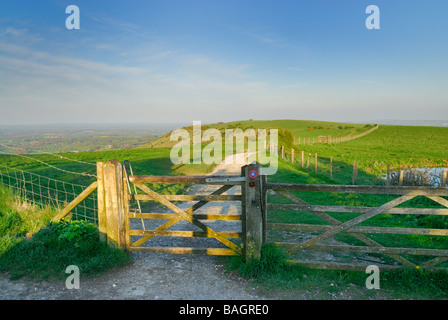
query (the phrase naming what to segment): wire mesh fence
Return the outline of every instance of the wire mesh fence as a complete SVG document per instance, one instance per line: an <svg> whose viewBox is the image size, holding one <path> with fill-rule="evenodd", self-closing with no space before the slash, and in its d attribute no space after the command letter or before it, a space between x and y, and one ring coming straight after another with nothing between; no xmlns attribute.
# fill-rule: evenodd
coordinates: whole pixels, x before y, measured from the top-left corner
<svg viewBox="0 0 448 320"><path fill-rule="evenodd" d="M83 185L75 184L51 178L26 171L8 167L4 165L0 164L0 184L7 186L15 191L21 197L35 204L52 207L61 210L77 197L87 186ZM77 220L83 220L98 224L97 192L95 191L88 196L88 197L72 210L72 219Z"/></svg>

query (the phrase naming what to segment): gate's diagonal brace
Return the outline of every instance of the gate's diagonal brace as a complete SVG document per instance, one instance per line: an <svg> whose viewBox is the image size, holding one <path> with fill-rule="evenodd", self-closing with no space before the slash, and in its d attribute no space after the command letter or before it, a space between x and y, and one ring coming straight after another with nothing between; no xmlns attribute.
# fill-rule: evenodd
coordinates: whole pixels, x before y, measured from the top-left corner
<svg viewBox="0 0 448 320"><path fill-rule="evenodd" d="M161 231L166 229L173 225L182 219L178 217L168 221L154 230L155 231ZM187 213L192 213L196 210L208 203L208 201L199 201L189 208L184 211ZM145 236L143 237L134 242L131 246L139 246L150 239L156 235L154 234L155 235ZM210 194L213 195L219 195L225 192L234 186L230 185L225 185L220 188L212 193Z"/></svg>
<svg viewBox="0 0 448 320"><path fill-rule="evenodd" d="M191 213L187 213L187 212L181 209L152 190L146 186L140 183L134 183L136 186L149 195L156 201L167 207L173 211L178 214L178 218L173 219L168 222L175 221L171 225L181 220L186 220L197 226L222 243L235 251L240 251L240 248L235 244L226 238L219 235L213 230L194 218Z"/></svg>
<svg viewBox="0 0 448 320"><path fill-rule="evenodd" d="M362 234L350 233L348 230L348 234L367 244L371 246L382 247L382 245ZM296 197L288 192L283 190L276 190L277 193L297 204L302 205L311 205L304 201ZM310 211L326 221L334 225L340 225L343 223L338 220L332 217L325 213L321 212L316 212ZM408 260L398 255L387 255L391 258L404 265L410 266L411 267L415 267L416 265Z"/></svg>
<svg viewBox="0 0 448 320"><path fill-rule="evenodd" d="M299 245L300 249L305 249L314 245L315 244L336 234L344 231L348 232L351 227L375 216L387 210L407 201L417 196L408 196L404 195L385 204L379 207L374 208L366 213L353 219L341 224L336 226L320 235L306 241Z"/></svg>
<svg viewBox="0 0 448 320"><path fill-rule="evenodd" d="M422 268L423 267L429 268L434 267L439 264L448 260L448 258L446 257L437 257L433 259L422 264ZM425 196L428 198L448 208L448 200L445 199L439 196Z"/></svg>

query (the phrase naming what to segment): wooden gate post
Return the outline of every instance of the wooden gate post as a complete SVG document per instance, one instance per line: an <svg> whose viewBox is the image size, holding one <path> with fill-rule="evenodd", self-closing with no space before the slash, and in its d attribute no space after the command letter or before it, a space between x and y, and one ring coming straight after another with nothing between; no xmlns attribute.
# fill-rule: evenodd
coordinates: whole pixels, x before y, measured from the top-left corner
<svg viewBox="0 0 448 320"><path fill-rule="evenodd" d="M127 243L127 230L126 226L128 223L127 196L123 179L123 172L122 165L118 160L114 159L107 162L100 162L97 164L98 186L98 208L99 228L102 239L107 241L110 246L125 248Z"/></svg>
<svg viewBox="0 0 448 320"><path fill-rule="evenodd" d="M261 170L262 168L260 164L255 161L254 162L242 167L241 170L242 176L244 176L245 180L242 184L242 231L243 253L246 262L252 259L260 259L261 255L261 246L265 237L266 230L264 224L267 215L262 213L267 208L263 202L265 195L262 187L265 183Z"/></svg>

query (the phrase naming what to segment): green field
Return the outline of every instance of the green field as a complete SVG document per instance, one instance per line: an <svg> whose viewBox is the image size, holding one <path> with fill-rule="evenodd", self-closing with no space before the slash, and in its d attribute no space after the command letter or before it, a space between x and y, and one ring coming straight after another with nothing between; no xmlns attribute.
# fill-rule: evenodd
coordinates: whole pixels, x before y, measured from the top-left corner
<svg viewBox="0 0 448 320"><path fill-rule="evenodd" d="M394 166L406 166L410 165L426 167L431 166L448 166L448 128L444 127L391 126L387 125L381 125L378 129L367 135L361 138L346 142L335 144L316 144L302 147L306 152L317 153L321 156L326 157L332 156L334 160L351 164L355 160L363 167L384 167L389 163Z"/></svg>
<svg viewBox="0 0 448 320"><path fill-rule="evenodd" d="M372 128L363 124L351 124L295 120L249 121L203 125L203 130L212 127L220 129L242 128L267 128L280 129L279 143L285 146L285 150L295 149L297 156L303 149L306 154L319 154L319 167L316 174L312 162L309 168L303 168L297 160L292 164L290 158L280 159L278 172L267 180L273 182L315 184L350 184L352 176L352 165L355 160L359 163L360 170L358 180L359 184L378 184L378 176L388 163L394 166L447 166L448 127L425 127L380 125L378 129L365 136L351 141L332 144L317 143L310 145L293 144L291 137L307 136L316 138L320 135L347 136L358 134ZM96 162L116 159L120 161L129 160L136 175L184 175L207 174L212 170L214 165L196 164L187 164L173 165L170 160L170 151L169 136L164 136L147 148L71 153L61 153L57 155L40 154L0 155L0 165L38 174L38 175L86 186L95 180ZM444 298L446 279L423 275L412 275L400 274L399 277L408 277L405 287L397 281L397 276L390 276L388 294L393 297L398 297L394 288L400 287L399 298L419 297L426 296L437 299ZM311 194L295 193L311 204L357 206L378 206L394 198L386 195L328 194L315 193ZM367 222L372 226L442 228L448 228L448 221L445 216L384 215ZM447 243L444 237L378 235L372 238L386 246L410 246L434 248L445 248ZM323 220L310 213L304 213L299 215L295 212L271 210L268 217L269 222L313 224L322 224ZM348 285L350 279L364 278L360 276L352 276L347 272L313 272L300 269L301 274L305 274L315 282L304 281L310 286L319 282L318 278L340 277L340 286ZM276 289L288 287L303 288L304 283L286 280L292 275L287 272L282 276L276 271L275 276L264 278L264 284ZM176 193L183 192L187 186L154 185L153 188L164 193ZM420 196L408 204L413 207L441 207ZM333 213L334 218L343 221L353 218L355 214L343 214ZM341 235L338 240L359 245L356 240L345 235ZM284 199L269 194L269 202L282 203ZM329 157L333 157L333 179L329 177ZM280 241L284 235L272 233L269 241ZM413 257L415 263L423 263L422 257ZM422 284L422 278L426 281L425 285L417 288L416 283ZM93 176L85 176L69 172L85 173ZM68 172L57 170L48 166L53 166ZM41 221L33 224L43 225ZM292 273L297 276L297 270Z"/></svg>

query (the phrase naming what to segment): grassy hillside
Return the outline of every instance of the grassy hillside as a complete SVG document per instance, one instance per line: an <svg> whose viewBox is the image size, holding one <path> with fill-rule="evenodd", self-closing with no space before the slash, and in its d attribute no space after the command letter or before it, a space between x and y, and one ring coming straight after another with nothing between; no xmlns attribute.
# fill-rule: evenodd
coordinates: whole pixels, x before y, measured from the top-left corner
<svg viewBox="0 0 448 320"><path fill-rule="evenodd" d="M444 127L389 126L388 125L381 125L377 130L359 139L337 144L316 144L302 147L306 152L317 153L321 156L326 157L332 156L335 161L351 164L355 159L360 165L360 167L383 168L389 163L393 166L405 166L410 165L426 167L435 166L448 166L448 154L447 150L448 140L448 128Z"/></svg>
<svg viewBox="0 0 448 320"><path fill-rule="evenodd" d="M95 225L81 221L50 223L50 219L58 212L50 207L42 207L34 204L22 198L7 188L0 185L0 271L8 272L10 278L15 279L25 276L41 279L52 277L61 278L65 276L65 268L70 265L78 266L82 275L92 275L107 271L117 266L128 263L132 260L123 250L110 248L106 243L100 241L98 229ZM28 238L28 234L34 234L32 238Z"/></svg>

